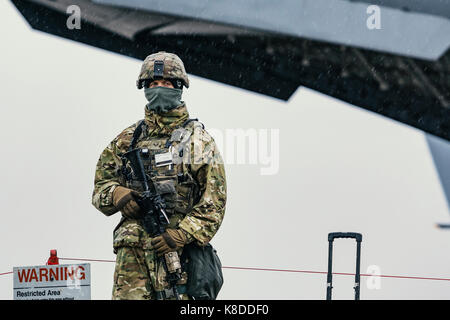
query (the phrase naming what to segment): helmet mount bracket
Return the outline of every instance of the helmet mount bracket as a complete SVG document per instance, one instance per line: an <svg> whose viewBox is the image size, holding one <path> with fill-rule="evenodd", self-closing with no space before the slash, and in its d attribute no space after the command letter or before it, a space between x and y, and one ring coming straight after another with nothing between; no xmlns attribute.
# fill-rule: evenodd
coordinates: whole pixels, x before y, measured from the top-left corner
<svg viewBox="0 0 450 320"><path fill-rule="evenodd" d="M154 77L152 77L156 80L157 79L163 79L164 69L164 61L160 60L156 60L154 63Z"/></svg>

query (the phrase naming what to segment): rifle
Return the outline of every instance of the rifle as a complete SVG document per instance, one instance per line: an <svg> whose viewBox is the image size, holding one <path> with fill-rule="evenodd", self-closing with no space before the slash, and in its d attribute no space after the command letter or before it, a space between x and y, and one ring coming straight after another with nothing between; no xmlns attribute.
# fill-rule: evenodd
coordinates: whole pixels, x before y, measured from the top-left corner
<svg viewBox="0 0 450 320"><path fill-rule="evenodd" d="M143 212L143 226L146 232L153 237L158 236L165 232L166 227L170 222L164 210L166 206L164 200L157 191L152 180L147 178L141 156L149 157L149 150L145 148L135 148L123 154L122 160L127 159L137 179L143 183L144 190L136 201ZM179 300L179 296L176 284L181 277L181 265L178 253L176 251L165 254L161 262L167 274L166 280L173 291L174 296ZM157 291L157 299L164 300L164 295Z"/></svg>

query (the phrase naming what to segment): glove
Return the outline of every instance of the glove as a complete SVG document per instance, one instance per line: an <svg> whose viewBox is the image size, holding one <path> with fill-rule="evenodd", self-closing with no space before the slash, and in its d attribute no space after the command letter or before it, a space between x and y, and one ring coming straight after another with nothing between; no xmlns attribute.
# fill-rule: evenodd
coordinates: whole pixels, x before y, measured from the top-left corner
<svg viewBox="0 0 450 320"><path fill-rule="evenodd" d="M188 241L187 237L184 232L180 229L166 229L166 231L161 235L154 238L151 242L152 245L156 251L157 255L160 256L170 252L176 251L184 246Z"/></svg>
<svg viewBox="0 0 450 320"><path fill-rule="evenodd" d="M142 218L142 213L139 206L136 201L134 197L138 197L139 193L135 191L121 186L117 186L114 190L112 196L113 204L117 209L121 211L123 216L127 218L134 219L138 219Z"/></svg>

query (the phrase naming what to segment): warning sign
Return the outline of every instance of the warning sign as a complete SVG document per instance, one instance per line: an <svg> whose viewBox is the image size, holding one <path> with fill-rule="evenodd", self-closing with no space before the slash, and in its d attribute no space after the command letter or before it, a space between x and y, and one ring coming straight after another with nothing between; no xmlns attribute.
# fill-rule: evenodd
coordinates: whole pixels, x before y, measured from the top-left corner
<svg viewBox="0 0 450 320"><path fill-rule="evenodd" d="M14 300L91 300L90 271L90 264L71 264L69 265L50 265L40 266L18 267L13 267L13 276Z"/></svg>

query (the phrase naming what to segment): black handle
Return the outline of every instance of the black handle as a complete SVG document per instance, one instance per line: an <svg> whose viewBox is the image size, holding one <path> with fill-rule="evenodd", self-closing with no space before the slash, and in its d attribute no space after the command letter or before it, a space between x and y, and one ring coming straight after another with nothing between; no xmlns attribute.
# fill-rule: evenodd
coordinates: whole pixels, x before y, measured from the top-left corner
<svg viewBox="0 0 450 320"><path fill-rule="evenodd" d="M333 233L329 233L328 236L328 241L334 241L334 239L339 238L351 238L356 239L357 242L361 242L362 240L362 236L360 233L346 232L335 232Z"/></svg>
<svg viewBox="0 0 450 320"><path fill-rule="evenodd" d="M361 248L362 236L360 233L348 232L335 232L328 234L329 248L328 261L327 284L327 294L326 299L331 301L332 295L332 265L333 243L334 239L339 238L351 238L356 239L357 248L356 249L356 263L355 284L354 288L355 292L355 300L360 300L360 260Z"/></svg>

